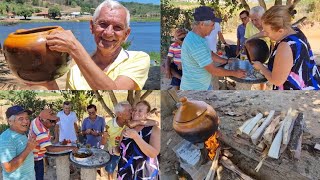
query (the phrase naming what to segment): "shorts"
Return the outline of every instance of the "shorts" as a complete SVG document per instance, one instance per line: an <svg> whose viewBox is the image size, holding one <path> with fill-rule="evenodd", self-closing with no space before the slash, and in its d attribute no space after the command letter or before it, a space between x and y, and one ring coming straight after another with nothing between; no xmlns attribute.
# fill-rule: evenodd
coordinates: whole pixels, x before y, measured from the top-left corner
<svg viewBox="0 0 320 180"><path fill-rule="evenodd" d="M169 85L176 86L180 86L181 83L181 79L174 77L172 77L171 84ZM170 66L171 70L172 69L180 75L182 76L182 70L179 70L177 65L173 63L171 63Z"/></svg>
<svg viewBox="0 0 320 180"><path fill-rule="evenodd" d="M113 173L118 164L119 160L120 160L120 156L112 155L110 155L110 159L106 166L105 165L105 170L109 173Z"/></svg>

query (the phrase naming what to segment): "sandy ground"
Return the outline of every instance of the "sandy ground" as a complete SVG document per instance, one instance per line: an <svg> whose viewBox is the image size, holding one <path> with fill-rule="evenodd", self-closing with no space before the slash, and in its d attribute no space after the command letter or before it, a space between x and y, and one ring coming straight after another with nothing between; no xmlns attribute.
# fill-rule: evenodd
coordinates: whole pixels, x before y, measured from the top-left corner
<svg viewBox="0 0 320 180"><path fill-rule="evenodd" d="M312 27L308 26L303 27L302 30L307 37L313 51L313 52L316 57L316 61L319 66L320 64L320 44L319 46L320 38L320 33L319 29L320 27L320 23L316 24ZM259 85L257 84L253 85L253 86L246 84L234 82L228 78L227 77L227 81L221 80L220 81L220 87L221 89L222 84L226 82L227 82L228 86L223 87L222 90L259 90ZM223 35L228 44L234 44L236 45L237 38L236 36L236 32L229 32L227 33L223 33ZM172 88L170 84L171 80L166 78L165 79L164 71L162 71L161 74L161 89L166 90ZM270 84L269 83L267 90L268 90L272 89L272 85Z"/></svg>
<svg viewBox="0 0 320 180"><path fill-rule="evenodd" d="M277 168L273 169L264 165L258 173L253 171L258 162L234 149L229 150L234 154L234 158L231 159L242 171L257 179L286 179L289 175L284 174L279 169L290 164L294 164L295 168L289 169L288 174L302 170L304 171L300 173L315 179L320 179L320 167L318 162L320 158L320 152L314 152L313 147L315 143L320 143L320 99L320 93L313 91L308 92L298 91L291 91L274 93L273 91L215 91L211 92L201 91L179 91L177 96L181 97L185 96L189 99L204 101L212 106L216 111L221 121L220 127L223 134L232 135L238 127L242 125L244 121L250 118L258 112L264 113L271 110L281 111L286 112L290 107L304 113L307 128L304 134L303 145L303 151L304 157L309 157L306 164L298 164L304 162L304 160L297 162L289 160L285 157L281 156L280 161L277 161ZM173 179L177 178L176 173L179 173L180 179L182 176L187 177L180 167L179 162L172 148L176 146L182 139L174 130L172 126L173 114L162 117L161 159L161 165L160 163L161 172L164 177L169 177ZM240 179L229 171L224 169L222 179ZM164 111L169 110L162 106L162 114L165 115ZM313 167L308 163L312 162L318 165ZM246 151L253 156L256 152ZM273 162L269 158L267 161ZM222 146L228 147L226 144ZM162 102L166 101L162 99Z"/></svg>

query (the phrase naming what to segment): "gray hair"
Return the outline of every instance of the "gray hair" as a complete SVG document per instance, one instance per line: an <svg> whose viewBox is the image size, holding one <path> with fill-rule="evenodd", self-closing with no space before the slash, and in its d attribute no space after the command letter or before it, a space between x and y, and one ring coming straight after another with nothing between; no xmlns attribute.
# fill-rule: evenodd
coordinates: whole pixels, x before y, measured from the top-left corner
<svg viewBox="0 0 320 180"><path fill-rule="evenodd" d="M123 112L124 111L124 107L125 105L129 105L131 104L127 101L123 101L121 102L120 102L117 104L116 105L114 108L114 113L116 114L120 112Z"/></svg>
<svg viewBox="0 0 320 180"><path fill-rule="evenodd" d="M259 6L254 6L256 7L252 7L250 10L249 14L251 15L256 14L260 17L263 17L261 16L265 13L265 9L263 7Z"/></svg>
<svg viewBox="0 0 320 180"><path fill-rule="evenodd" d="M208 25L214 21L210 20L206 20L204 21L195 21L194 20L193 25L198 25L202 22L205 24L203 25Z"/></svg>
<svg viewBox="0 0 320 180"><path fill-rule="evenodd" d="M16 115L11 115L8 119L7 121L10 126L12 122L15 121L16 117Z"/></svg>
<svg viewBox="0 0 320 180"><path fill-rule="evenodd" d="M110 0L106 0L102 2L95 10L93 17L93 22L95 22L99 15L102 8L103 7L105 6L110 8L113 9L119 9L123 8L126 12L126 15L127 27L131 26L130 25L130 14L129 10L120 3L118 1Z"/></svg>

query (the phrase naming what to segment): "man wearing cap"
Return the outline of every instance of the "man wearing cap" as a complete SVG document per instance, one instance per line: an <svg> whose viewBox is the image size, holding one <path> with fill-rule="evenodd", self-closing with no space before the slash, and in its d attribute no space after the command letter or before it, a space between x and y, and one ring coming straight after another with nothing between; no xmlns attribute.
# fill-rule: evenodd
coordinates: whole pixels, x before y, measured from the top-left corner
<svg viewBox="0 0 320 180"><path fill-rule="evenodd" d="M211 52L206 42L205 36L209 35L214 27L214 22L212 21L217 21L212 9L206 6L202 6L195 9L193 26L192 30L187 35L182 46L181 59L182 57L182 68L183 74L181 82L181 90L212 90L211 81L212 75L217 76L234 76L240 78L245 77L246 74L244 70L240 70L232 71L217 67L213 64L213 60L220 63L230 63L232 60L225 59L220 57L214 53L211 54Z"/></svg>
<svg viewBox="0 0 320 180"><path fill-rule="evenodd" d="M10 126L10 128L3 132L0 136L0 160L3 171L2 170L2 175L3 179L18 180L35 180L34 164L32 150L36 147L37 143L35 139L31 138L27 139L26 133L28 130L30 124L29 115L31 111L26 110L22 107L17 105L11 107L7 109L6 114L7 120Z"/></svg>
<svg viewBox="0 0 320 180"><path fill-rule="evenodd" d="M52 146L50 135L50 131L49 128L54 127L59 118L53 114L55 113L50 109L45 109L40 112L39 116L32 121L31 124L29 132L29 137L35 138L38 143L33 152L34 156L36 179L37 180L43 180L44 176L44 164L43 159L44 155L47 151L52 152L58 152L71 149L76 149L76 147L72 147L68 146L69 147L57 146Z"/></svg>

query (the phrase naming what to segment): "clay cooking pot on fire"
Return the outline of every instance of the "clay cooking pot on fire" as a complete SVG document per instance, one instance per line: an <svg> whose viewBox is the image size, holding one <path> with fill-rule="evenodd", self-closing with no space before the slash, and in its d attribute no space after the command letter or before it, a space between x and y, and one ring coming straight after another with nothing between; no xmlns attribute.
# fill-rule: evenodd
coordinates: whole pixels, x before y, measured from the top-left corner
<svg viewBox="0 0 320 180"><path fill-rule="evenodd" d="M249 61L252 63L252 61L261 61L259 62L264 63L268 60L269 56L269 50L268 46L264 40L258 39L250 39L252 40L248 40L245 44L245 51L247 55Z"/></svg>
<svg viewBox="0 0 320 180"><path fill-rule="evenodd" d="M8 36L4 43L4 52L5 58L8 64L10 69L14 75L22 80L31 84L36 84L54 80L62 76L69 70L69 66L71 59L67 53L63 53L55 51L51 51L46 44L46 37L51 31L56 30L64 30L59 26L48 26L26 30L22 29L8 35Z"/></svg>
<svg viewBox="0 0 320 180"><path fill-rule="evenodd" d="M174 117L173 123L173 127L178 134L185 139L193 143L197 143L205 141L217 131L219 123L219 118L215 110L211 106L206 103L202 101L189 101L185 96L179 100L182 104L176 113Z"/></svg>

